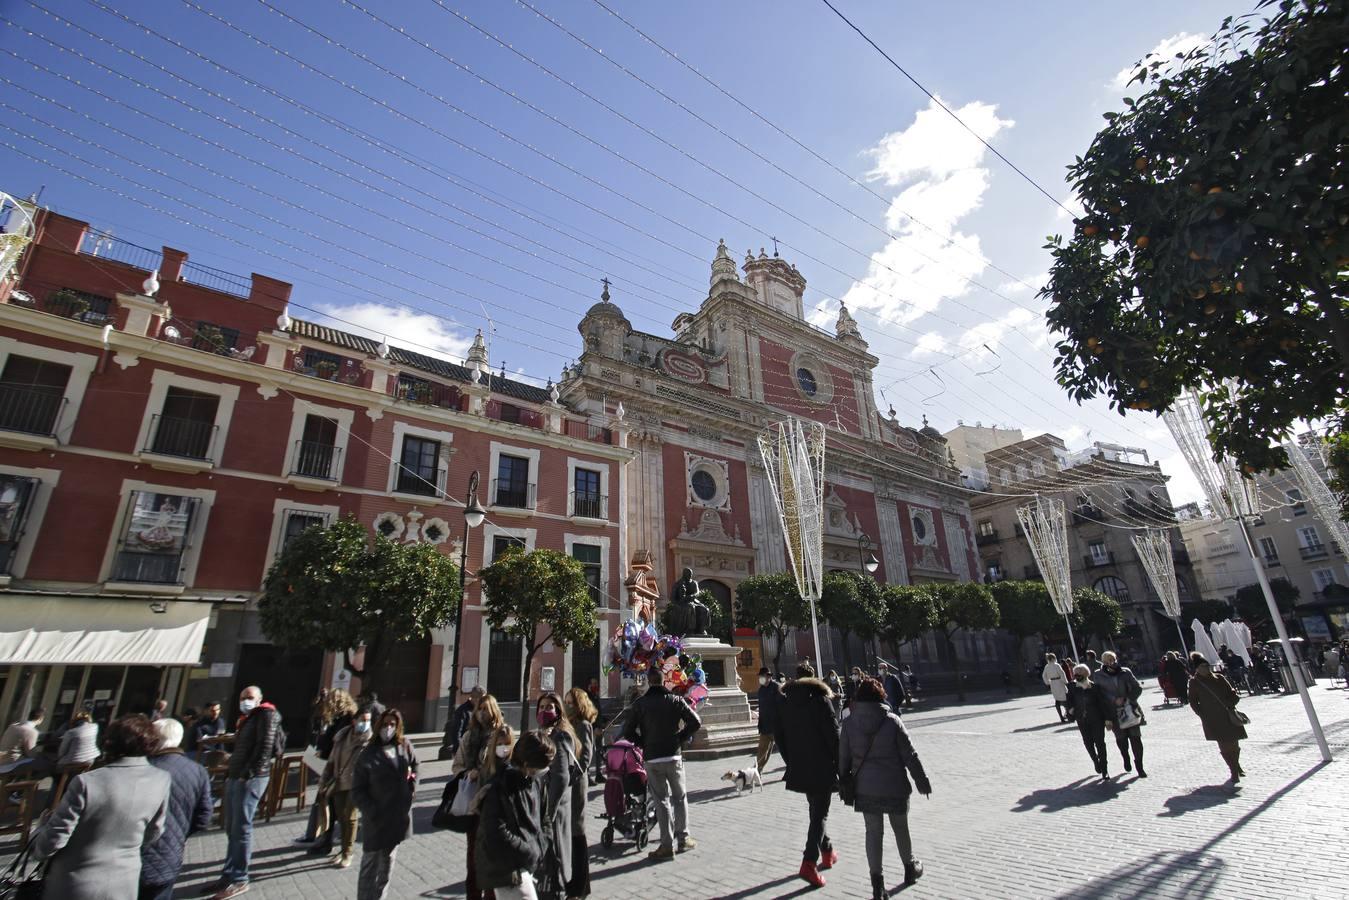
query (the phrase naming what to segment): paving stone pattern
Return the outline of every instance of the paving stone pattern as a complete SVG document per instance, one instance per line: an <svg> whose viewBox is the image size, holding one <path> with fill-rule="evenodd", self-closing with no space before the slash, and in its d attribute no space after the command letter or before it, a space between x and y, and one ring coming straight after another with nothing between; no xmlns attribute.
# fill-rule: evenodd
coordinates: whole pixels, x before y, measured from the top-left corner
<svg viewBox="0 0 1349 900"><path fill-rule="evenodd" d="M908 898L1203 898L1349 898L1349 884L1336 861L1343 858L1345 809L1349 802L1349 694L1322 680L1313 695L1337 760L1322 766L1297 696L1243 698L1242 707L1253 719L1242 753L1248 777L1234 790L1214 744L1203 741L1197 716L1183 707L1163 708L1155 683L1147 682L1146 780L1123 774L1112 737L1107 736L1113 780L1100 784L1074 727L1059 725L1048 696L982 697L967 705L915 710L905 717L935 789L930 800L915 795L910 814L914 845L928 872L916 886L901 890L902 870L889 839L887 878L896 896ZM869 897L861 816L835 802L828 828L842 859L823 889L811 890L795 877L806 825L804 797L784 791L776 755L762 792L738 796L719 775L743 762L729 760L688 763L691 829L700 846L672 862L653 864L621 838L607 853L597 845L601 822L591 824L593 896L604 899L655 896L702 898ZM415 812L417 834L399 850L390 897L463 897L464 838L430 829L429 819L447 775L448 763L426 763ZM338 871L292 847L304 819L291 813L256 829L251 898L337 898L355 895L356 867ZM218 874L226 839L215 830L190 839L177 897L195 897ZM601 812L600 788L594 788L589 809Z"/></svg>

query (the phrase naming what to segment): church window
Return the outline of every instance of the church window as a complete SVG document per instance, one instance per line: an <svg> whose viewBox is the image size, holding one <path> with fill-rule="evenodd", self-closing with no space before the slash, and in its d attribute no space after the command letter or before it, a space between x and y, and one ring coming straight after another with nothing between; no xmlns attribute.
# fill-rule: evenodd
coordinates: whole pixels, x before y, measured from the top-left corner
<svg viewBox="0 0 1349 900"><path fill-rule="evenodd" d="M817 381L813 373L808 368L800 367L796 371L796 376L798 384L802 392L808 397L815 397L818 391L818 386Z"/></svg>
<svg viewBox="0 0 1349 900"><path fill-rule="evenodd" d="M709 471L701 469L696 471L692 474L691 481L692 489L697 497L704 502L710 502L717 496L717 484L715 478Z"/></svg>

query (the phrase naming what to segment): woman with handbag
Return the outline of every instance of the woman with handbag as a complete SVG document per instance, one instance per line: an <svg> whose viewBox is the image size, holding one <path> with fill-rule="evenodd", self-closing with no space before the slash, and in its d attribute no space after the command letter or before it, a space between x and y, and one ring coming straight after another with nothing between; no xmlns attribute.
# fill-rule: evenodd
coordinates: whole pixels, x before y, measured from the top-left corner
<svg viewBox="0 0 1349 900"><path fill-rule="evenodd" d="M384 900L388 894L388 887L398 847L412 832L411 809L415 792L419 764L414 749L404 735L402 715L399 710L390 707L376 721L372 739L357 759L353 773L352 796L364 822L362 833L362 858L358 879L357 900Z"/></svg>
<svg viewBox="0 0 1349 900"><path fill-rule="evenodd" d="M1143 765L1143 749L1141 726L1146 723L1136 701L1142 694L1141 684L1129 668L1119 665L1117 654L1112 651L1105 651L1101 656L1102 667L1093 674L1091 680L1099 686L1109 701L1114 712L1113 718L1107 721L1107 727L1114 729L1116 742L1123 760L1123 767L1126 772L1132 771L1129 755L1131 747L1139 779L1148 777Z"/></svg>
<svg viewBox="0 0 1349 900"><path fill-rule="evenodd" d="M1189 698L1191 707L1201 720L1205 739L1216 742L1230 773L1229 783L1236 785L1245 773L1240 764L1240 741L1247 737L1244 726L1249 719L1235 709L1239 699L1237 693L1224 676L1213 672L1210 663L1202 654L1195 652L1190 658L1194 673L1189 682Z"/></svg>
<svg viewBox="0 0 1349 900"><path fill-rule="evenodd" d="M536 720L541 729L554 743L556 751L544 780L542 827L546 842L546 848L536 876L538 896L544 900L558 900L566 896L566 887L572 877L572 784L583 776L577 756L578 739L574 728L564 715L564 707L561 699L555 692L541 694L536 704Z"/></svg>
<svg viewBox="0 0 1349 900"><path fill-rule="evenodd" d="M564 697L565 717L571 724L577 736L578 744L577 758L582 774L572 780L571 789L571 877L566 884L566 895L570 898L588 897L591 893L588 860L589 850L585 827L588 780L586 776L594 755L594 724L599 714L586 690L573 686Z"/></svg>
<svg viewBox="0 0 1349 900"><path fill-rule="evenodd" d="M325 695L319 714L319 723L323 726L315 738L313 745L317 758L326 761L330 760L337 735L352 724L358 710L357 703L347 690L333 689ZM336 827L341 815L333 805L330 796L326 806L317 801L313 804L305 832L295 843L309 845L306 852L312 855L325 855L332 851ZM329 828L319 829L320 819L326 819ZM375 714L383 710L382 705Z"/></svg>
<svg viewBox="0 0 1349 900"><path fill-rule="evenodd" d="M906 886L914 884L923 874L923 864L914 857L907 819L909 799L913 789L909 780L910 774L919 792L930 797L931 786L902 720L885 705L886 693L882 684L874 678L864 677L855 689L850 716L842 723L838 759L840 794L844 802L863 815L866 833L865 843L874 900L889 896L882 869L885 818L889 820L904 867Z"/></svg>
<svg viewBox="0 0 1349 900"><path fill-rule="evenodd" d="M493 737L506 725L498 703L492 694L483 694L477 703L467 728L460 741L451 766L451 774L460 778L457 793L467 793L470 802L473 795L486 781L483 777L483 767L496 762L489 758L489 746ZM466 900L481 900L483 894L477 883L475 846L477 823L470 819L465 822L467 847Z"/></svg>
<svg viewBox="0 0 1349 900"><path fill-rule="evenodd" d="M332 858L333 867L348 868L351 864L357 820L357 811L352 795L353 778L356 761L369 743L372 735L374 719L384 711L380 705L374 703L359 710L350 724L334 734L327 763L321 776L314 806L322 811L322 804L327 803L341 831L340 851Z"/></svg>

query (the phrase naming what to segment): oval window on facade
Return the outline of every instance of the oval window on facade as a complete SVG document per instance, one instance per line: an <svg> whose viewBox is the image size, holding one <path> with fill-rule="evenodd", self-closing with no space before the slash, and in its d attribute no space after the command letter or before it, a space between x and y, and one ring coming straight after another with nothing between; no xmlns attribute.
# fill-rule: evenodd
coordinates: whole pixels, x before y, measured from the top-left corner
<svg viewBox="0 0 1349 900"><path fill-rule="evenodd" d="M711 502L717 495L717 484L713 475L705 470L698 470L691 475L691 485L695 495L704 502Z"/></svg>
<svg viewBox="0 0 1349 900"><path fill-rule="evenodd" d="M796 371L796 377L801 391L808 397L814 398L818 391L818 385L817 380L813 373L807 368L803 367L799 367Z"/></svg>

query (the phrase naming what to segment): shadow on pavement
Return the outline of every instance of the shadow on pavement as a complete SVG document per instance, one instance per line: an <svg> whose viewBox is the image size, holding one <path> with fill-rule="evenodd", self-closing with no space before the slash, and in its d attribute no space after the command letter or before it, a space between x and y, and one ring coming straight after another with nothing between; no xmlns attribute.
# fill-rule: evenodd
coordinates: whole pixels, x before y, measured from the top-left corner
<svg viewBox="0 0 1349 900"><path fill-rule="evenodd" d="M1237 786L1225 785L1211 785L1197 788L1187 793L1168 798L1164 803L1166 811L1158 813L1158 817L1178 817L1186 813L1221 805L1239 796Z"/></svg>
<svg viewBox="0 0 1349 900"><path fill-rule="evenodd" d="M1076 726L1069 722L1058 722L1013 729L1011 733L1023 733L1036 732L1051 729L1060 729L1067 730L1076 728Z"/></svg>
<svg viewBox="0 0 1349 900"><path fill-rule="evenodd" d="M769 889L789 884L798 880L796 875L789 875L734 892L722 895L721 900L741 900L768 891L772 897L787 897L796 896L816 889L808 885L797 891L787 894L778 893Z"/></svg>
<svg viewBox="0 0 1349 900"><path fill-rule="evenodd" d="M1044 812L1055 812L1065 809L1087 806L1109 801L1120 794L1126 787L1114 780L1103 782L1096 778L1082 779L1060 788L1048 788L1035 791L1019 799L1011 811L1016 812L1027 812L1043 807Z"/></svg>
<svg viewBox="0 0 1349 900"><path fill-rule="evenodd" d="M1222 858L1197 852L1159 851L1149 856L1124 862L1108 873L1058 895L1059 900L1075 900L1082 897L1110 897L1116 900L1142 900L1155 897L1163 888L1169 896L1182 896L1190 900L1202 900L1213 895L1226 864Z"/></svg>

